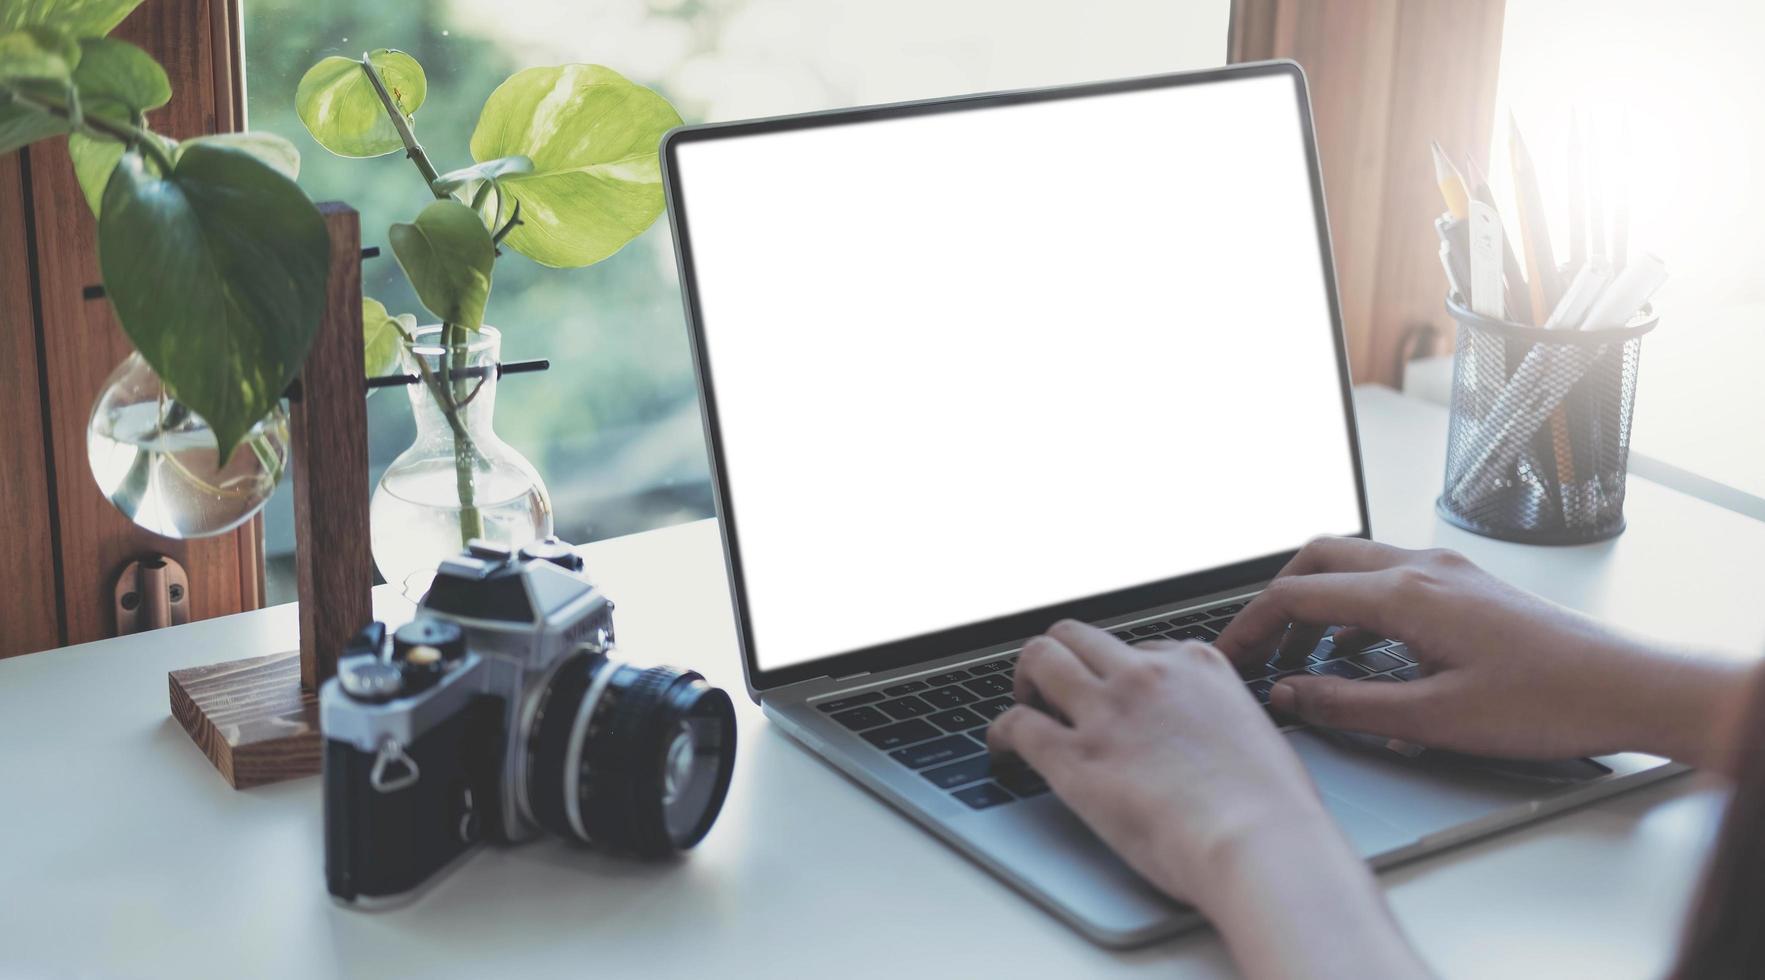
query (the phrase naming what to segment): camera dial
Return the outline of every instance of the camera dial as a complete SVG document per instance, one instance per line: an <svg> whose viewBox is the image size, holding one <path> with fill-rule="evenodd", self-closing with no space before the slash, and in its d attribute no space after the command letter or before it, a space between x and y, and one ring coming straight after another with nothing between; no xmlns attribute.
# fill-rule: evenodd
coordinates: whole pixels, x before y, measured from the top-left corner
<svg viewBox="0 0 1765 980"><path fill-rule="evenodd" d="M573 572L581 572L584 567L583 559L572 546L555 537L546 537L529 543L520 549L520 555L523 559L547 561Z"/></svg>
<svg viewBox="0 0 1765 980"><path fill-rule="evenodd" d="M435 618L420 618L399 627L393 634L393 659L399 661L406 661L414 648L429 647L437 651L446 661L454 661L464 657L466 650L465 632L456 622Z"/></svg>
<svg viewBox="0 0 1765 980"><path fill-rule="evenodd" d="M403 678L399 668L374 656L364 654L342 658L338 664L338 678L342 690L353 699L368 703L382 703L398 696L402 692Z"/></svg>

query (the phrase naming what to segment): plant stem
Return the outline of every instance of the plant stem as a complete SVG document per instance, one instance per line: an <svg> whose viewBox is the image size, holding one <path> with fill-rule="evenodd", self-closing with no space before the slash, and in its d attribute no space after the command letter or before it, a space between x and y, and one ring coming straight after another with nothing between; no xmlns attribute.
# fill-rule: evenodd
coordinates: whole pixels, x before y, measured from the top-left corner
<svg viewBox="0 0 1765 980"><path fill-rule="evenodd" d="M460 504L460 529L462 546L484 535L482 516L476 504L475 470L473 463L475 448L462 426L455 424L455 447L456 489ZM443 326L444 346L442 379L451 378L453 371L448 359L450 354L464 361L466 353L465 327L450 323ZM456 420L462 411L460 406L465 378L452 381L443 403L444 410ZM447 386L449 382L442 380L442 386Z"/></svg>
<svg viewBox="0 0 1765 980"><path fill-rule="evenodd" d="M441 372L436 374L422 355L416 352L417 340L400 328L396 328L406 347L411 350L422 382L430 392L454 436L456 476L456 491L461 503L461 541L463 546L473 538L483 536L482 514L475 505L475 472L472 464L479 454L462 420L463 405L455 402L445 379L452 374L454 344L450 333L457 327L443 324L440 361Z"/></svg>
<svg viewBox="0 0 1765 980"><path fill-rule="evenodd" d="M439 199L447 199L450 195L435 188L434 183L440 176L416 138L400 106L396 103L368 54L364 53L359 63L381 101L390 120L406 149L406 154L422 174L433 196Z"/></svg>
<svg viewBox="0 0 1765 980"><path fill-rule="evenodd" d="M521 210L521 202L517 200L508 222L495 232L492 237L493 247L499 246L506 236L523 223L520 218Z"/></svg>
<svg viewBox="0 0 1765 980"><path fill-rule="evenodd" d="M90 135L103 136L123 143L132 148L139 148L159 166L162 173L171 173L172 161L156 142L151 132L142 127L113 122L102 117L81 113L76 105L69 102L58 103L11 89L12 102L51 116L66 120L76 129Z"/></svg>
<svg viewBox="0 0 1765 980"><path fill-rule="evenodd" d="M484 535L482 515L475 502L476 491L474 462L478 455L462 417L459 382L451 390L447 379L452 376L456 355L463 360L466 353L466 328L459 324L443 323L441 335L440 375L431 371L421 355L414 356L424 383L435 399L454 436L456 490L460 505L460 530L462 546ZM451 197L434 186L439 175L368 55L364 53L359 63L381 101L389 120L406 148L406 154L422 175L432 195L439 200Z"/></svg>

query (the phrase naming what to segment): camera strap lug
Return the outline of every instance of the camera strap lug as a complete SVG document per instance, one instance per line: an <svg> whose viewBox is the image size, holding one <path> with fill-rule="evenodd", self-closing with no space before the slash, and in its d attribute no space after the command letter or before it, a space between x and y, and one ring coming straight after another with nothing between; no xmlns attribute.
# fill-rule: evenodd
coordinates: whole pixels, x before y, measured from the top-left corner
<svg viewBox="0 0 1765 980"><path fill-rule="evenodd" d="M386 738L381 743L370 773L370 786L380 793L394 793L415 784L419 777L419 768L396 739ZM396 772L389 779L388 770L394 767L402 767L403 773Z"/></svg>

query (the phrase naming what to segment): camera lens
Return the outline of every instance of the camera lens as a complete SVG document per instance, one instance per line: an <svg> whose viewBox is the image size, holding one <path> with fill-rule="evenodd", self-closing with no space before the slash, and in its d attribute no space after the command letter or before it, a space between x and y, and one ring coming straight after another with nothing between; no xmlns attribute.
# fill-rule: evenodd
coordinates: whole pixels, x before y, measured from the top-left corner
<svg viewBox="0 0 1765 980"><path fill-rule="evenodd" d="M605 848L654 858L694 846L706 834L719 812L729 786L735 746L734 711L728 695L693 672L663 667L639 669L584 650L568 657L541 692L528 728L523 792L531 817L548 831Z"/></svg>

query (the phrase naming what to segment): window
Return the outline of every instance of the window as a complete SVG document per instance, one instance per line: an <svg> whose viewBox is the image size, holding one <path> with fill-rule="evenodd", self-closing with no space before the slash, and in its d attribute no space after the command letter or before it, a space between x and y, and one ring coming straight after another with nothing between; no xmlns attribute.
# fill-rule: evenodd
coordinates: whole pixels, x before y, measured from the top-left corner
<svg viewBox="0 0 1765 980"><path fill-rule="evenodd" d="M485 98L508 73L533 65L583 61L604 64L669 96L689 123L971 92L1148 74L1224 63L1229 0L1093 0L1084 4L1031 4L1013 0L410 0L388 5L336 0L247 0L245 26L248 124L290 137L302 151L301 183L315 200L344 199L361 212L364 243L379 245L390 222L409 219L428 197L415 171L399 154L366 161L335 159L310 140L293 112L293 90L306 68L321 57L392 46L411 52L426 69L430 94L417 116L417 134L441 170L469 164L466 143ZM552 371L510 379L499 388L496 430L536 465L552 493L558 534L577 543L709 516L712 509L700 423L669 235L664 219L611 259L584 270L548 270L512 254L498 261L488 320L504 330L504 358L550 357ZM398 393L382 392L370 401L370 456L374 479L413 438L408 406ZM265 516L270 602L293 599L291 506L284 489ZM364 289L394 311L423 314L389 255L365 264ZM1049 167L1061 167L1071 152L1051 138Z"/></svg>
<svg viewBox="0 0 1765 980"><path fill-rule="evenodd" d="M1611 207L1621 192L1629 199L1631 248L1652 251L1666 262L1671 277L1653 300L1661 325L1643 342L1631 470L1765 519L1765 390L1757 382L1758 365L1765 362L1765 229L1754 216L1765 213L1765 186L1757 177L1765 161L1765 118L1757 110L1758 93L1765 89L1765 64L1757 56L1758 40L1765 35L1765 9L1752 0L1712 0L1669 4L1640 0L1558 0L1507 3L1497 105L1492 181L1498 199L1512 200L1505 181L1508 111L1515 113L1536 161L1547 199L1561 210L1553 234L1560 257L1566 259L1567 132L1572 107L1592 121L1600 168L1597 186Z"/></svg>

